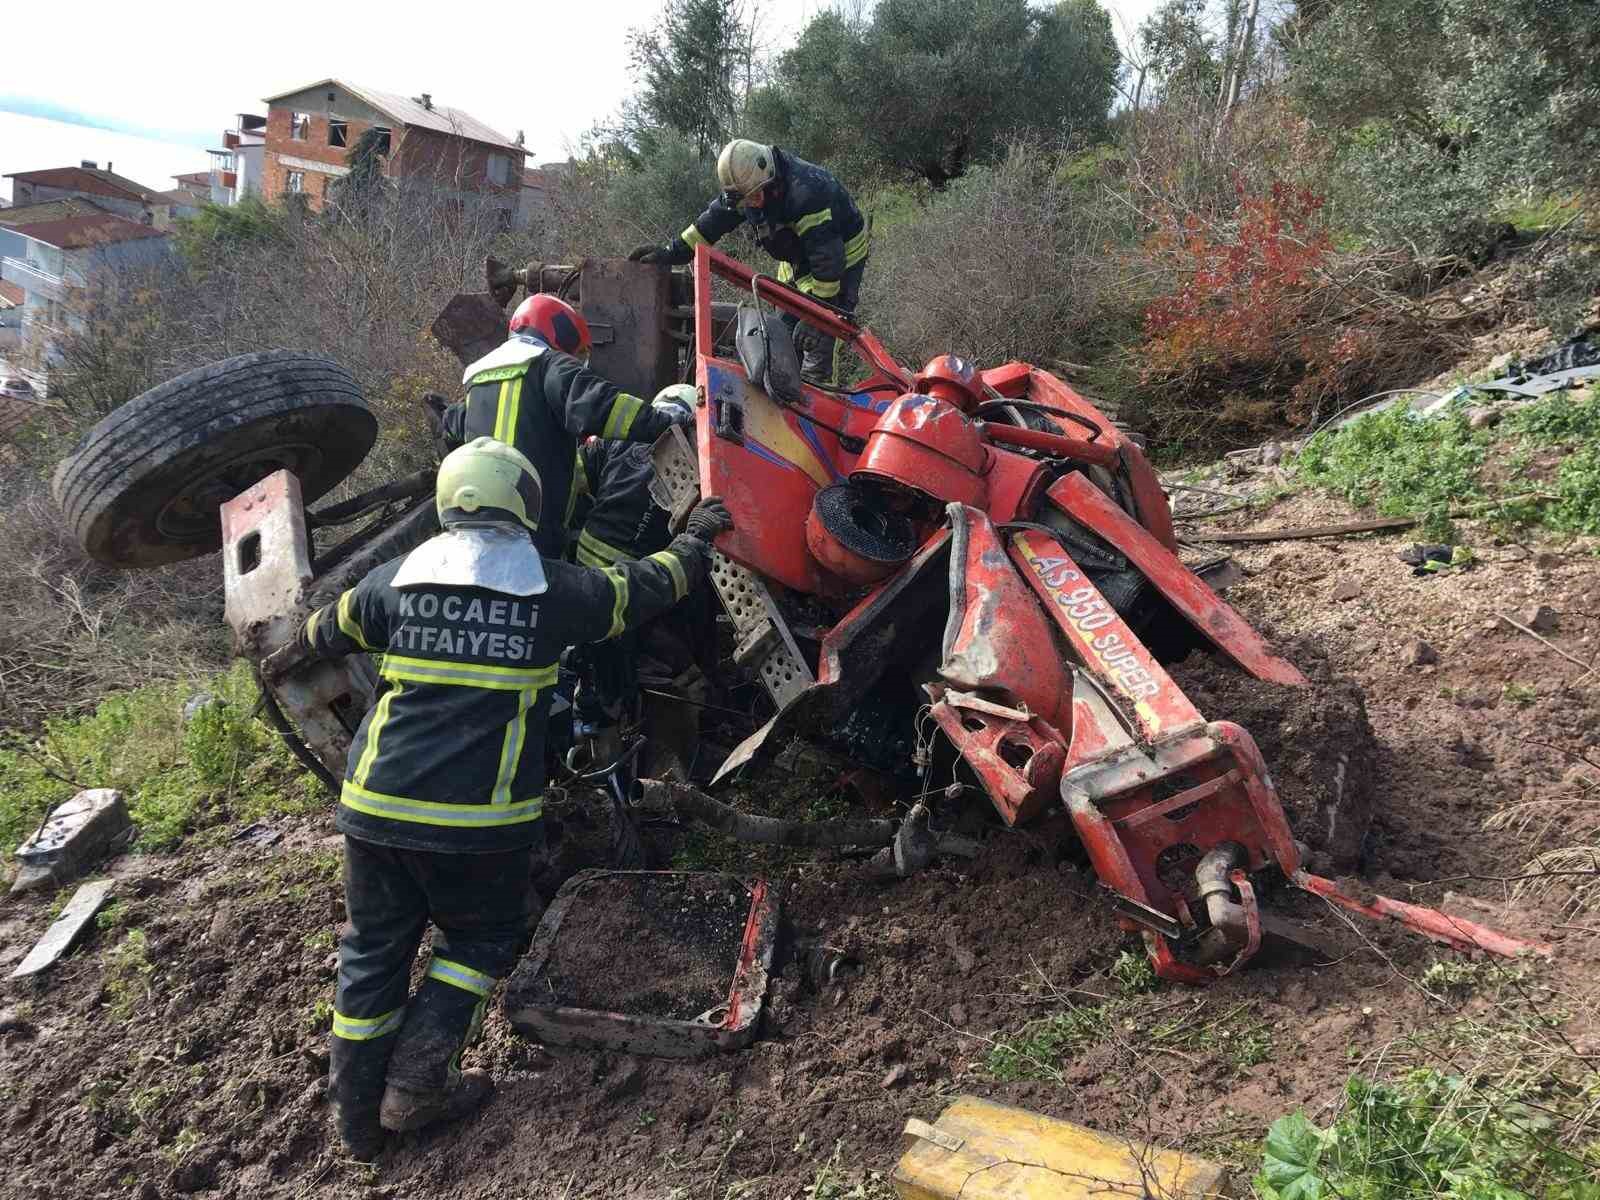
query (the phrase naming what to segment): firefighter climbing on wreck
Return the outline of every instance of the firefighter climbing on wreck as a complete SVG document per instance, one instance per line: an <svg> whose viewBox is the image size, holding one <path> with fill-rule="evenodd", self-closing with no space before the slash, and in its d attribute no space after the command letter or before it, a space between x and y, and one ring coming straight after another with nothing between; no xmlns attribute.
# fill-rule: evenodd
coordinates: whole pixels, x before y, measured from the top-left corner
<svg viewBox="0 0 1600 1200"><path fill-rule="evenodd" d="M760 246L780 262L778 278L804 293L850 314L856 309L869 249L869 226L845 187L828 171L774 146L737 138L723 147L716 166L722 190L681 233L663 244L639 246L628 255L633 261L679 265L689 262L696 244L713 244L748 221ZM783 319L795 336L796 348L802 355L802 371L806 378L836 387L841 377L841 348L836 338L785 313Z"/></svg>
<svg viewBox="0 0 1600 1200"><path fill-rule="evenodd" d="M311 658L382 651L380 694L353 737L335 823L345 837L345 899L349 923L341 942L330 1055L330 1092L339 1133L352 1156L369 1162L382 1147L383 1131L409 1131L476 1110L493 1089L486 1072L459 1070L459 1053L478 1027L493 987L511 966L530 914L530 869L543 843L542 794L545 784L545 726L560 654L569 645L615 637L682 600L704 577L712 539L733 525L719 499L702 500L667 550L597 570L542 555L534 545L547 504L537 469L513 447L483 436L448 454L437 472L436 505L443 532L406 555L384 564L307 620L294 641L264 662L267 677L280 679ZM410 967L429 921L435 926L430 966L416 994L407 1000Z"/></svg>

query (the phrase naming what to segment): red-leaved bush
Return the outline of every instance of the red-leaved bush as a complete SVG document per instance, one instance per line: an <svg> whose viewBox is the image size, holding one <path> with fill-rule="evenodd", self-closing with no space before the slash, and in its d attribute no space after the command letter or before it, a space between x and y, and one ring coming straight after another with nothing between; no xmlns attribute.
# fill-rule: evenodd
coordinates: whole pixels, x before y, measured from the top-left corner
<svg viewBox="0 0 1600 1200"><path fill-rule="evenodd" d="M1383 387L1415 382L1391 376L1437 353L1436 336L1392 288L1384 265L1366 257L1338 254L1323 216L1323 199L1311 191L1279 181L1255 194L1237 186L1238 208L1226 223L1203 221L1197 214L1167 214L1141 248L1145 260L1178 284L1146 306L1144 343L1137 352L1141 383L1161 395L1153 410L1178 415L1182 428L1166 432L1203 438L1253 436L1275 427L1305 422L1381 379Z"/></svg>

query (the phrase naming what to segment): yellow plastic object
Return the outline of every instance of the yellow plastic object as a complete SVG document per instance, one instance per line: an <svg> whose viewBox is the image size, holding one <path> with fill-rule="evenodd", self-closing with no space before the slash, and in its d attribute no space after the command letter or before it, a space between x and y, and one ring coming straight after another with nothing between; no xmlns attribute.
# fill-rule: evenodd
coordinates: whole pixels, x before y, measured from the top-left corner
<svg viewBox="0 0 1600 1200"><path fill-rule="evenodd" d="M1151 1196L1169 1200L1201 1200L1222 1195L1228 1180L1223 1166L1175 1151L1156 1149L1134 1140L1110 1136L1079 1125L972 1097L959 1097L932 1125L913 1119L906 1124L910 1143L891 1177L900 1200L1056 1200L1138 1200Z"/></svg>

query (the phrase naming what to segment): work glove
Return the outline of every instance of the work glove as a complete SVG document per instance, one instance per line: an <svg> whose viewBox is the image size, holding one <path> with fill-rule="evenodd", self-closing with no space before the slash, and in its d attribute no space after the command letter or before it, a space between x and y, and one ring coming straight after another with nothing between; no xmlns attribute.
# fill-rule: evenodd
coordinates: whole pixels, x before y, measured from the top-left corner
<svg viewBox="0 0 1600 1200"><path fill-rule="evenodd" d="M732 517L721 498L713 496L701 500L689 514L684 532L709 544L721 533L731 530L735 526Z"/></svg>
<svg viewBox="0 0 1600 1200"><path fill-rule="evenodd" d="M651 265L667 264L672 262L672 249L671 245L647 244L635 248L628 255L629 261L638 262Z"/></svg>
<svg viewBox="0 0 1600 1200"><path fill-rule="evenodd" d="M449 404L447 397L435 392L426 392L421 399L433 447L437 455L441 459L453 449L447 438L444 425L444 416Z"/></svg>
<svg viewBox="0 0 1600 1200"><path fill-rule="evenodd" d="M720 497L708 497L700 501L688 516L684 532L675 537L669 548L702 569L708 564L714 538L720 534L733 528L733 519Z"/></svg>

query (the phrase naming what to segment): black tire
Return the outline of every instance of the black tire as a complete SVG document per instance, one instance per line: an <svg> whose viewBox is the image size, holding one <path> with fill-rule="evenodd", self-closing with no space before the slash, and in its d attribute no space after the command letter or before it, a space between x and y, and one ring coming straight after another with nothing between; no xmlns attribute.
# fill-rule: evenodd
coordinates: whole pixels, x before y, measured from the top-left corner
<svg viewBox="0 0 1600 1200"><path fill-rule="evenodd" d="M377 423L349 373L328 359L293 351L275 350L237 356L175 377L126 403L95 425L55 470L53 493L84 550L98 561L121 568L148 567L198 557L221 546L219 505L274 471L285 467L298 476L307 505L333 489L361 463L377 438Z"/></svg>

